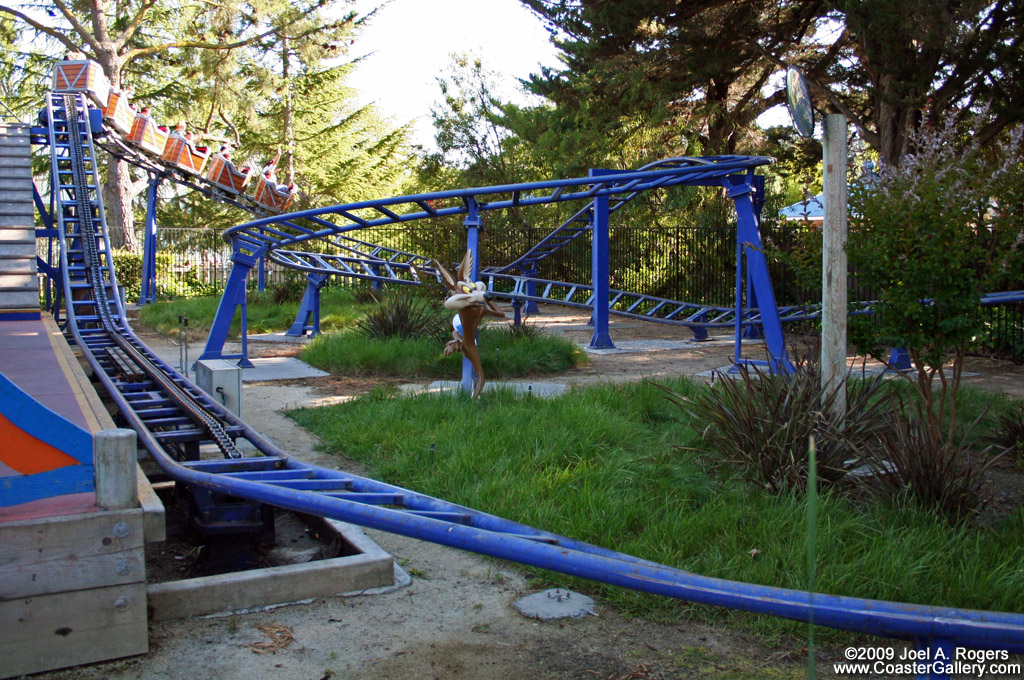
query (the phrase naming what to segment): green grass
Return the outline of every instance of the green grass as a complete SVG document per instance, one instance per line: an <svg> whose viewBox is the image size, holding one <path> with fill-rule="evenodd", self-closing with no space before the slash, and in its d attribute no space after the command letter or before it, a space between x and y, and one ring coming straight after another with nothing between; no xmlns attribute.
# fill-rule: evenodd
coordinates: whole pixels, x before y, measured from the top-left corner
<svg viewBox="0 0 1024 680"><path fill-rule="evenodd" d="M432 339L372 339L355 329L356 323L363 318L372 304L357 304L350 291L342 288L328 288L321 296L321 335L303 349L302 360L331 373L404 377L457 377L461 372L461 355L442 357L443 343ZM513 377L564 372L585 360L585 355L576 345L564 339L541 334L516 338L507 329L508 324L492 323L482 328L478 343L485 375L489 378ZM178 315L188 317L190 334L199 337L209 334L221 297L167 300L140 308L139 325L168 336L175 336L179 331ZM299 303L275 304L269 294L249 293L247 314L248 333L255 334L287 330L294 322ZM235 338L240 335L240 313L236 313L228 336Z"/></svg>
<svg viewBox="0 0 1024 680"><path fill-rule="evenodd" d="M165 335L176 335L178 331L178 315L188 316L190 333L207 334L211 328L221 297L212 296L156 302L140 308L139 323L143 326ZM274 303L269 293L250 293L248 295L247 320L248 333L255 334L286 330L293 324L299 306L297 302L282 305ZM352 327L364 313L363 308L352 301L350 292L342 288L329 288L323 292L321 300L321 328L325 333ZM240 314L237 310L228 336L235 338L240 336Z"/></svg>
<svg viewBox="0 0 1024 680"><path fill-rule="evenodd" d="M301 356L303 361L328 372L349 375L370 375L396 377L457 377L461 371L461 355L442 356L443 344L435 340L400 338L381 339L369 338L358 330L322 334L304 349ZM505 324L493 324L482 329L478 343L484 372L488 379L564 372L584 360L584 353L574 344L562 338L551 336L516 338L504 328Z"/></svg>
<svg viewBox="0 0 1024 680"><path fill-rule="evenodd" d="M380 392L334 407L291 411L292 418L324 439L329 450L361 462L376 478L561 534L709 576L793 588L806 588L805 500L800 496L768 493L708 464L712 451L678 451L670 445L699 446L700 425L680 421L686 417L646 384L581 389L556 400L525 398L502 392L484 394L477 402L463 396L399 398ZM817 510L817 590L837 594L949 606L1010 611L1024 610L1024 547L1018 539L1024 526L1024 510L992 528L952 527L916 510L862 506L833 494L821 494ZM549 574L544 578L602 595L625 610L659 618L677 618L686 611L716 620L740 618L762 633L801 634L802 627L791 622L724 612ZM680 379L671 386L684 394L701 388Z"/></svg>

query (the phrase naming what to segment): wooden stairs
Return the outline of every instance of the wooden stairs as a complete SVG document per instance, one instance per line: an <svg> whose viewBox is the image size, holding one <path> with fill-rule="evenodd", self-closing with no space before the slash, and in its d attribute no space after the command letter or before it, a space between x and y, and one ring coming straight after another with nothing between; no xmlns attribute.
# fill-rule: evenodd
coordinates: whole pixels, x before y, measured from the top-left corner
<svg viewBox="0 0 1024 680"><path fill-rule="evenodd" d="M40 309L39 285L37 276L32 174L28 124L0 122L0 319L39 319Z"/></svg>

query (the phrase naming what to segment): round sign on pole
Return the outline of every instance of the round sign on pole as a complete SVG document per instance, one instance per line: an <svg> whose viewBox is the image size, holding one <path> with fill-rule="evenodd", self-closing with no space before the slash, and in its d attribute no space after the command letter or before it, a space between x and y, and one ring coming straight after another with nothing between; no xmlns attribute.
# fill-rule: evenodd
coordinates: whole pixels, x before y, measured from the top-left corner
<svg viewBox="0 0 1024 680"><path fill-rule="evenodd" d="M800 70L791 66L786 71L786 84L787 104L797 131L803 137L808 138L813 136L815 122L813 108L808 85L805 77Z"/></svg>

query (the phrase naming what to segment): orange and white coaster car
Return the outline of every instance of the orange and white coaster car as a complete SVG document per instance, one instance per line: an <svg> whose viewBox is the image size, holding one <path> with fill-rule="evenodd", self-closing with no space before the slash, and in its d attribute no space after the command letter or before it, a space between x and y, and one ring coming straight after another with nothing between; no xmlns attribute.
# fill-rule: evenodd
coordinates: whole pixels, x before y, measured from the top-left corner
<svg viewBox="0 0 1024 680"><path fill-rule="evenodd" d="M126 139L141 149L158 157L162 156L168 137L168 132L159 129L155 121L147 114L141 112L136 114L131 131Z"/></svg>
<svg viewBox="0 0 1024 680"><path fill-rule="evenodd" d="M103 119L109 123L113 128L124 136L131 134L135 119L135 112L129 105L127 93L111 87L103 113Z"/></svg>
<svg viewBox="0 0 1024 680"><path fill-rule="evenodd" d="M99 63L89 60L64 60L56 64L53 74L53 84L52 91L60 93L85 93L100 108L106 107L110 86L109 82Z"/></svg>
<svg viewBox="0 0 1024 680"><path fill-rule="evenodd" d="M286 189L279 189L276 182L269 181L261 174L257 181L256 190L254 198L257 203L265 208L274 212L283 212L288 209L293 199L292 193Z"/></svg>
<svg viewBox="0 0 1024 680"><path fill-rule="evenodd" d="M209 160L205 176L208 181L229 192L236 194L243 193L251 179L252 172L241 172L237 170L232 162L219 154L214 154Z"/></svg>
<svg viewBox="0 0 1024 680"><path fill-rule="evenodd" d="M201 175L208 158L209 154L200 152L184 138L175 134L171 134L167 141L162 155L162 159L176 168L195 175Z"/></svg>

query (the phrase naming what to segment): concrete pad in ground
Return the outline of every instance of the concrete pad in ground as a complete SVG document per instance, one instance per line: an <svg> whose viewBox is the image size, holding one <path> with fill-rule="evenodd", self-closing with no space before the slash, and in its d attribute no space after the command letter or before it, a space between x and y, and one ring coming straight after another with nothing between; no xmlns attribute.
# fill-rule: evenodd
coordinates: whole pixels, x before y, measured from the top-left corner
<svg viewBox="0 0 1024 680"><path fill-rule="evenodd" d="M305 344L310 342L314 339L311 336L305 335L297 337L286 335L284 331L274 333L250 334L247 337L248 342L260 342L290 344Z"/></svg>
<svg viewBox="0 0 1024 680"><path fill-rule="evenodd" d="M865 378L869 376L873 377L883 373L887 379L897 376L904 371L892 371L887 367L880 364L864 365L853 365L850 376L854 378ZM980 375L976 372L963 371L960 377L975 377ZM906 372L910 372L914 369L907 369Z"/></svg>
<svg viewBox="0 0 1024 680"><path fill-rule="evenodd" d="M252 359L254 367L243 369L242 376L243 382L259 382L320 377L330 375L325 372L314 368L294 357L269 357Z"/></svg>
<svg viewBox="0 0 1024 680"><path fill-rule="evenodd" d="M520 394L546 398L551 398L563 395L566 390L566 385L559 383L537 382L489 382L484 385L483 392L490 392L500 390L512 391ZM398 388L407 394L437 394L455 392L461 388L460 382L454 381L435 381L426 386L416 384L412 385L403 385Z"/></svg>
<svg viewBox="0 0 1024 680"><path fill-rule="evenodd" d="M542 319L531 318L526 321L532 325L536 325L546 331L593 331L593 325L584 323L565 322L553 321L545 321ZM632 329L642 327L641 323L614 323L610 324L610 330L614 331L618 329Z"/></svg>
<svg viewBox="0 0 1024 680"><path fill-rule="evenodd" d="M516 609L525 616L546 621L568 618L577 618L588 615L597 616L596 604L590 597L565 589L555 588L521 598L515 602Z"/></svg>
<svg viewBox="0 0 1024 680"><path fill-rule="evenodd" d="M599 355L646 352L688 349L710 346L720 346L724 344L733 344L733 338L712 338L703 341L689 340L635 340L617 341L613 340L614 348L602 349L592 349L585 343L578 344L586 353Z"/></svg>

